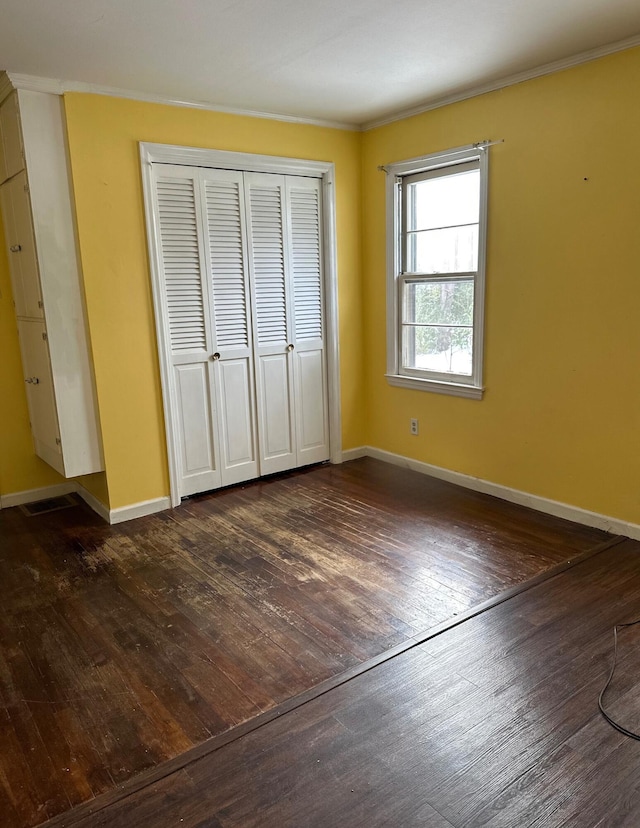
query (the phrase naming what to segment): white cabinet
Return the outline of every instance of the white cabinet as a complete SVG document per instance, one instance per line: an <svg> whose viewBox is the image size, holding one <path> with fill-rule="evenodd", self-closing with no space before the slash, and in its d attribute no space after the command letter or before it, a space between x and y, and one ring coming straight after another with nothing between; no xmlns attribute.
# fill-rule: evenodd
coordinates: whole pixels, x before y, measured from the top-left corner
<svg viewBox="0 0 640 828"><path fill-rule="evenodd" d="M18 318L44 318L43 307L29 200L26 172L22 171L6 182L0 188L0 193L9 263L12 281L15 310Z"/></svg>
<svg viewBox="0 0 640 828"><path fill-rule="evenodd" d="M37 454L55 467L60 466L61 448L60 433L55 403L47 338L44 322L35 320L18 320L21 351L33 437Z"/></svg>
<svg viewBox="0 0 640 828"><path fill-rule="evenodd" d="M0 104L0 200L18 327L32 434L36 453L64 476L73 477L104 469L77 250L66 149L65 128L61 98L53 94L16 89Z"/></svg>
<svg viewBox="0 0 640 828"><path fill-rule="evenodd" d="M18 99L17 92L12 92L0 105L0 176L2 181L13 176L24 168L24 157L21 127L18 110Z"/></svg>

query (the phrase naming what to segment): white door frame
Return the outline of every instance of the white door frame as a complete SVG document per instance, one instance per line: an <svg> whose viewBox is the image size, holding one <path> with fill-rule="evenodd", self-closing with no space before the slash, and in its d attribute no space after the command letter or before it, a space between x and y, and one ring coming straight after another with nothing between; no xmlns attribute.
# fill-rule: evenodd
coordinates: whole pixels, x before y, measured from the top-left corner
<svg viewBox="0 0 640 828"><path fill-rule="evenodd" d="M289 158L140 142L140 152L147 236L158 346L169 470L171 506L178 506L181 501L179 489L179 465L176 441L177 402L172 392L169 329L161 288L160 230L154 208L154 187L153 164L166 164L315 177L322 180L324 279L324 306L327 364L330 452L331 463L342 463L337 276L335 209L335 171L333 163Z"/></svg>

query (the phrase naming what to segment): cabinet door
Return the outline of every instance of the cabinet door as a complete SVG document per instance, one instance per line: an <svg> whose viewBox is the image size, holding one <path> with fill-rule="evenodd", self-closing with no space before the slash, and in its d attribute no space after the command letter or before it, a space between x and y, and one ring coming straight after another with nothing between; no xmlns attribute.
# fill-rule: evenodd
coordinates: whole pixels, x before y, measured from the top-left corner
<svg viewBox="0 0 640 828"><path fill-rule="evenodd" d="M51 372L49 352L46 337L44 322L32 320L19 320L18 327L31 427L36 453L52 466L63 473L63 468L58 423Z"/></svg>
<svg viewBox="0 0 640 828"><path fill-rule="evenodd" d="M14 92L6 99L0 107L0 138L1 142L0 157L0 181L4 181L24 169L24 162L23 145L18 106L17 94Z"/></svg>
<svg viewBox="0 0 640 828"><path fill-rule="evenodd" d="M23 171L0 187L0 193L8 254L16 312L17 317L36 318L43 318L42 300L34 237L26 175Z"/></svg>

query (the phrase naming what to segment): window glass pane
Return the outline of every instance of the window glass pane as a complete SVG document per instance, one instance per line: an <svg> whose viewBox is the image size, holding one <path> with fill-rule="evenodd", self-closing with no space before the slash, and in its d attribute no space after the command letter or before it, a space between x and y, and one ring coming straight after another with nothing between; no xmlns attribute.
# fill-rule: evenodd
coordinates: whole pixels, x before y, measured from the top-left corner
<svg viewBox="0 0 640 828"><path fill-rule="evenodd" d="M441 273L472 272L477 270L478 262L478 224L437 230L418 231L407 235L407 257L406 272L417 273Z"/></svg>
<svg viewBox="0 0 640 828"><path fill-rule="evenodd" d="M475 223L479 222L479 196L480 174L479 170L471 170L461 173L454 173L434 178L429 178L409 184L407 190L407 230L421 230Z"/></svg>
<svg viewBox="0 0 640 828"><path fill-rule="evenodd" d="M433 281L417 283L405 283L404 321L410 323L449 325L473 325L474 284L472 279L462 281Z"/></svg>
<svg viewBox="0 0 640 828"><path fill-rule="evenodd" d="M471 376L472 372L472 358L473 336L472 330L468 328L455 328L444 326L403 326L403 367L438 372Z"/></svg>

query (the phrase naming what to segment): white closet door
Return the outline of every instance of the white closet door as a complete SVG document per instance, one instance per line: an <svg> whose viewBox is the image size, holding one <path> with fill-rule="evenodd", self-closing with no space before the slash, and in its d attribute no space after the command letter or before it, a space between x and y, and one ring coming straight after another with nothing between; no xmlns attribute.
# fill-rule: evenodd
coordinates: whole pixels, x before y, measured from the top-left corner
<svg viewBox="0 0 640 828"><path fill-rule="evenodd" d="M321 212L321 182L316 179L287 176L286 181L286 195L290 258L288 286L293 298L293 342L295 347L291 355L293 359L297 442L296 447L296 462L298 466L329 460L328 405L326 361L324 342L322 237Z"/></svg>
<svg viewBox="0 0 640 828"><path fill-rule="evenodd" d="M326 359L324 345L321 202L320 182L316 179L160 164L155 171L155 213L160 261L160 297L165 323L162 333L167 344L171 366L170 393L173 436L179 462L180 495L183 496L329 459Z"/></svg>
<svg viewBox="0 0 640 828"><path fill-rule="evenodd" d="M329 459L327 386L324 344L321 204L320 181L310 178L247 173L245 183L249 213L249 236L256 364L261 474L268 474Z"/></svg>
<svg viewBox="0 0 640 828"><path fill-rule="evenodd" d="M202 183L203 211L206 224L206 259L211 293L213 365L217 401L216 422L220 448L221 485L229 485L259 476L257 459L252 337L249 308L243 179L241 171L202 170L200 174Z"/></svg>
<svg viewBox="0 0 640 828"><path fill-rule="evenodd" d="M214 427L214 389L213 354L204 239L200 228L204 225L197 169L167 165L158 169L156 181L156 211L161 263L161 294L168 335L172 377L171 392L175 439L180 467L180 495L185 496L221 486L217 433Z"/></svg>
<svg viewBox="0 0 640 828"><path fill-rule="evenodd" d="M296 449L296 429L293 381L293 328L286 269L289 255L285 233L285 177L276 175L245 173L245 194L249 216L248 225L248 246L250 254L250 266L258 423L260 454L260 474L267 475L297 466Z"/></svg>

